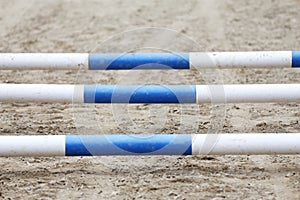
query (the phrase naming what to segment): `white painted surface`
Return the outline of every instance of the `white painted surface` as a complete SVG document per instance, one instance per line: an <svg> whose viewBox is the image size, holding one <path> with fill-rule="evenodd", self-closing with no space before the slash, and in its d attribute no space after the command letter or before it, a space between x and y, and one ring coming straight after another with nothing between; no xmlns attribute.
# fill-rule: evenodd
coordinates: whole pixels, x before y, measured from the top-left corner
<svg viewBox="0 0 300 200"><path fill-rule="evenodd" d="M198 52L190 53L190 66L192 66L199 69L204 68L265 68L269 67L274 68L274 67L283 68L290 68L292 64L292 51L258 51L256 52Z"/></svg>
<svg viewBox="0 0 300 200"><path fill-rule="evenodd" d="M195 134L192 136L193 140L192 145L192 155L205 155L209 154L214 155L227 155L242 154L246 155L255 154L300 154L300 133L291 133L283 134L285 133L278 134L274 133L250 134L243 133L245 134Z"/></svg>
<svg viewBox="0 0 300 200"><path fill-rule="evenodd" d="M0 102L9 102L7 103L16 102L43 102L48 103L46 102L53 103L82 103L84 100L84 93L83 95L84 90L83 85L69 85L47 84L0 84Z"/></svg>
<svg viewBox="0 0 300 200"><path fill-rule="evenodd" d="M234 85L196 85L197 99L197 104L204 103L253 103L276 102L300 102L300 84L238 84Z"/></svg>
<svg viewBox="0 0 300 200"><path fill-rule="evenodd" d="M27 70L50 69L78 69L82 67L84 68L88 68L88 63L89 53L2 53L0 56L0 70L9 70L18 69Z"/></svg>
<svg viewBox="0 0 300 200"><path fill-rule="evenodd" d="M65 156L65 135L40 136L42 135L36 136L0 136L0 156Z"/></svg>

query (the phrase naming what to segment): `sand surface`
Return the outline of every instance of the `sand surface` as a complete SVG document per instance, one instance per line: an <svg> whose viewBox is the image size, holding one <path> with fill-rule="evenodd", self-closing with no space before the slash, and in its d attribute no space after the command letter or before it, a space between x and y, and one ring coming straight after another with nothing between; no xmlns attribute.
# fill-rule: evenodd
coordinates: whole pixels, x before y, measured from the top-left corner
<svg viewBox="0 0 300 200"><path fill-rule="evenodd" d="M1 0L0 5L0 52L80 52L153 51L221 51L284 50L300 49L300 2L296 0L281 1L277 0L237 1L230 0L176 1L159 0L151 1L43 1ZM67 198L110 199L250 199L300 199L300 156L248 156L167 156L113 157L35 158L0 158L0 199L63 199ZM300 132L299 105L290 103L262 104L192 105L181 106L171 105L76 105L64 104L2 103L0 107L0 127L1 135L39 134L118 133L231 133ZM300 83L300 71L288 69L256 69L194 70L188 71L137 71L121 72L113 71L89 72L85 70L73 71L0 71L0 79L1 83L59 83L63 84L84 83L115 84L195 84L216 83L223 84L268 83ZM159 27L154 29L141 29L144 27Z"/></svg>

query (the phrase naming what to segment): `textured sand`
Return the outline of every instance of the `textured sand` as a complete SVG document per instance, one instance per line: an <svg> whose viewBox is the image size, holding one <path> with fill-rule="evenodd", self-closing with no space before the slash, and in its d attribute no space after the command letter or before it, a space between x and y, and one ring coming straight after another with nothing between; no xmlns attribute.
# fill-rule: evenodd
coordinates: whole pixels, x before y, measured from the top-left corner
<svg viewBox="0 0 300 200"><path fill-rule="evenodd" d="M109 52L135 50L142 47L150 47L173 51L202 51L283 50L300 49L300 2L295 0L282 1L270 0L248 1L218 0L194 1L85 1L81 0L73 1L7 1L1 0L0 5L0 52L91 52L104 51ZM196 157L162 156L154 157L142 156L136 157L55 158L0 158L0 197L4 199L100 198L119 199L145 198L162 199L170 198L179 199L300 199L300 156L202 156ZM127 106L121 105L116 106L106 105L97 106L52 104L6 104L2 103L0 107L0 135L41 134L114 133L169 133L246 132L299 132L299 104L241 104L188 106L136 105ZM120 72L110 71L103 72L71 71L0 71L1 83L85 83L116 84L120 83L151 84L190 84L217 83L223 84L264 83L300 83L300 71L288 69L235 69L237 70L175 71ZM155 29L142 29L121 34L119 33L142 27L154 27L167 28L178 32ZM189 39L179 34L185 34ZM197 41L197 45L190 40Z"/></svg>

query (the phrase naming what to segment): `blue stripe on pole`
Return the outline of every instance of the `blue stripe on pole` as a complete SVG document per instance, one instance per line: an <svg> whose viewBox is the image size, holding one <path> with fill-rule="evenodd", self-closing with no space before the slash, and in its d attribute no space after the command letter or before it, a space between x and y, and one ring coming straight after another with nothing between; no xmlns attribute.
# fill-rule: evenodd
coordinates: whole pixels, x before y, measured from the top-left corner
<svg viewBox="0 0 300 200"><path fill-rule="evenodd" d="M84 102L87 103L149 103L153 104L158 103L164 104L162 103L196 103L196 85L126 85L119 85L121 86L113 85L86 85L84 88Z"/></svg>
<svg viewBox="0 0 300 200"><path fill-rule="evenodd" d="M141 154L150 155L192 155L192 139L190 134L166 134L162 135L156 134L154 135L66 135L66 156L89 156L112 155L143 155Z"/></svg>
<svg viewBox="0 0 300 200"><path fill-rule="evenodd" d="M292 51L292 67L296 67L294 68L300 67L300 51Z"/></svg>
<svg viewBox="0 0 300 200"><path fill-rule="evenodd" d="M139 53L109 54L95 53L93 54L89 54L89 70L118 70L139 69L189 69L190 66L189 61L189 53Z"/></svg>
<svg viewBox="0 0 300 200"><path fill-rule="evenodd" d="M82 144L81 137L76 135L66 135L65 151L65 155L68 156L92 156L92 155L86 147L86 146Z"/></svg>

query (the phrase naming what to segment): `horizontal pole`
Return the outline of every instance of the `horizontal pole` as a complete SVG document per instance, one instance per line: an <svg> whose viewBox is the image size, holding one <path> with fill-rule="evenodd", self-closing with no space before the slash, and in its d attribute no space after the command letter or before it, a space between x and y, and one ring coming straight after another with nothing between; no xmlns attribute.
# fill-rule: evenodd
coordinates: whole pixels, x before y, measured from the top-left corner
<svg viewBox="0 0 300 200"><path fill-rule="evenodd" d="M41 70L45 69L58 70L74 70L82 68L87 68L89 65L89 53L0 53L0 70Z"/></svg>
<svg viewBox="0 0 300 200"><path fill-rule="evenodd" d="M139 103L156 104L181 104L224 103L261 103L284 102L300 102L300 84L270 84L214 85L70 85L48 84L0 84L0 102L12 103L13 102L30 102L53 103L95 103L99 104L108 103L139 104Z"/></svg>
<svg viewBox="0 0 300 200"><path fill-rule="evenodd" d="M21 70L54 69L77 70L81 68L93 70L114 70L145 69L189 69L193 67L198 69L207 68L280 68L300 67L300 51L254 51L250 52L201 52L179 53L0 53L0 70L12 70L16 69Z"/></svg>
<svg viewBox="0 0 300 200"><path fill-rule="evenodd" d="M284 133L278 134L274 133L252 134L244 133L242 134L167 134L143 135L46 135L24 136L0 136L0 156L97 156L120 155L238 155L281 154L300 154L300 133Z"/></svg>

